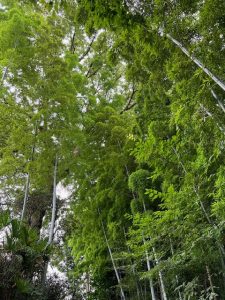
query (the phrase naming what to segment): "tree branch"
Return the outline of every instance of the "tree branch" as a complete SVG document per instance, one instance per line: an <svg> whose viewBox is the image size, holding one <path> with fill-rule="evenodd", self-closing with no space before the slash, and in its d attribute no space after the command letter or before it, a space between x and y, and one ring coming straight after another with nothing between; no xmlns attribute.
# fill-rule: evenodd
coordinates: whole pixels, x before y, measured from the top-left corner
<svg viewBox="0 0 225 300"><path fill-rule="evenodd" d="M75 31L74 31L71 41L70 51L73 55L75 51Z"/></svg>
<svg viewBox="0 0 225 300"><path fill-rule="evenodd" d="M91 49L92 45L96 38L97 34L98 33L95 33L91 40L91 41L87 49L79 59L79 62L83 60L89 53Z"/></svg>
<svg viewBox="0 0 225 300"><path fill-rule="evenodd" d="M134 102L133 104L132 101L136 92L138 91L136 90L135 90L134 86L133 86L131 94L127 101L126 105L125 106L121 112L119 113L121 114L125 113L124 112L129 110L134 107L137 103Z"/></svg>

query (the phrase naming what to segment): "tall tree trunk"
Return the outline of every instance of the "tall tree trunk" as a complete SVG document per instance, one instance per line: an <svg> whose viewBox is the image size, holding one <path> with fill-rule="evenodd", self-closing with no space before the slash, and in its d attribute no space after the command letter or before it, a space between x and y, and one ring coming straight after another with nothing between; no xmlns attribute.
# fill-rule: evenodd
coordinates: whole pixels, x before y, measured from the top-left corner
<svg viewBox="0 0 225 300"><path fill-rule="evenodd" d="M167 296L166 292L163 278L162 272L160 269L159 274L159 275L161 290L163 298L163 300L167 300ZM154 247L151 249L153 249L153 253L155 258L156 265L160 264L159 263L157 255Z"/></svg>
<svg viewBox="0 0 225 300"><path fill-rule="evenodd" d="M104 226L103 222L101 221L102 228L105 240L110 256L110 257L113 267L117 280L118 284L120 288L121 298L122 300L126 300L125 295L123 289L121 285L121 280L115 263L112 253L108 240Z"/></svg>
<svg viewBox="0 0 225 300"><path fill-rule="evenodd" d="M22 212L20 221L22 222L24 219L26 210L26 206L29 194L30 180L30 174L28 173L27 175L25 187L25 191L24 195L23 204ZM32 148L31 156L30 161L33 161L34 157L35 150L36 144L37 128L37 121L35 124L35 130L34 134L35 140L33 145Z"/></svg>
<svg viewBox="0 0 225 300"><path fill-rule="evenodd" d="M152 300L156 300L155 292L154 287L153 280L151 279L150 278L149 282L151 293ZM149 271L151 270L150 262L149 257L147 249L145 252L146 258L146 263L148 272ZM127 173L127 177L128 179L130 175L127 165L125 165L126 175ZM144 201L144 199L142 199L142 203L144 212L146 212L146 207ZM136 197L133 191L132 192L133 197L136 201ZM146 243L143 235L143 244L145 244ZM122 151L122 148L119 143L120 150Z"/></svg>
<svg viewBox="0 0 225 300"><path fill-rule="evenodd" d="M150 277L149 281L151 294L151 296L152 300L156 300L155 292L154 287L153 281ZM149 270L150 272L151 268L149 256L147 249L145 251L146 258L147 268L148 272ZM143 243L145 246L146 242L144 236L143 237Z"/></svg>
<svg viewBox="0 0 225 300"><path fill-rule="evenodd" d="M160 284L163 300L167 300L167 297L164 283L163 276L162 272L160 271L157 273L159 274ZM156 265L160 264L159 263L156 253L156 252L154 247L152 247L153 252L155 259ZM144 198L143 201L143 209L145 213L146 211L146 206L145 208ZM149 265L150 267L150 264Z"/></svg>
<svg viewBox="0 0 225 300"><path fill-rule="evenodd" d="M161 289L163 293L163 296L164 300L167 300L163 278L162 272L160 271L159 273ZM152 300L156 300L156 296L154 286L153 281L151 278L149 281L151 293ZM151 267L149 257L148 251L146 249L145 253L146 257L147 270L150 271L151 269ZM142 198L143 211L146 212L146 208L144 200L144 198ZM125 165L126 173L129 179L129 171L127 167L127 165ZM143 243L145 246L146 242L143 234ZM132 191L134 199L136 199L135 195ZM155 257L155 254L154 255Z"/></svg>
<svg viewBox="0 0 225 300"><path fill-rule="evenodd" d="M54 168L53 181L53 186L52 205L52 211L51 222L50 226L48 243L47 244L48 246L52 244L53 239L54 235L55 220L56 214L56 199L57 201L56 194L57 177L57 173L58 159L56 155L55 160ZM49 257L44 263L42 277L41 281L44 288L46 280L48 265L49 261Z"/></svg>
<svg viewBox="0 0 225 300"><path fill-rule="evenodd" d="M137 295L137 299L139 300L140 298L140 294L139 287L137 279L137 273L136 275L135 264L134 266L133 262L131 258L131 266L132 272L135 278L136 289ZM123 226L124 237L126 242L127 242L126 238L126 234L125 229ZM131 253L129 246L127 246L128 252Z"/></svg>
<svg viewBox="0 0 225 300"><path fill-rule="evenodd" d="M41 276L41 284L43 288L45 287L46 283L47 272L48 266L48 261L45 261L43 266L43 270Z"/></svg>
<svg viewBox="0 0 225 300"><path fill-rule="evenodd" d="M50 227L49 236L48 245L50 245L52 243L54 234L55 221L56 213L56 194L57 176L57 169L58 159L56 155L54 169L53 187L53 191L52 206L52 212L51 223Z"/></svg>

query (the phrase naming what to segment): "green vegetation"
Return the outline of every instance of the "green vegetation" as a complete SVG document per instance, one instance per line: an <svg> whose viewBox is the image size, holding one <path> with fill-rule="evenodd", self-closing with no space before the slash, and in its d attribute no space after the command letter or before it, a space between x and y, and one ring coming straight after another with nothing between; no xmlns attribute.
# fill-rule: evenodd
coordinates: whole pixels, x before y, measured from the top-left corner
<svg viewBox="0 0 225 300"><path fill-rule="evenodd" d="M126 0L28 1L0 0L0 210L1 247L0 260L0 298L10 300L42 299L149 300L219 300L225 299L225 115L225 67L225 0L167 0L142 1ZM48 272L48 265L54 265L66 275L66 279L55 277ZM73 191L67 200L61 198L62 186Z"/></svg>

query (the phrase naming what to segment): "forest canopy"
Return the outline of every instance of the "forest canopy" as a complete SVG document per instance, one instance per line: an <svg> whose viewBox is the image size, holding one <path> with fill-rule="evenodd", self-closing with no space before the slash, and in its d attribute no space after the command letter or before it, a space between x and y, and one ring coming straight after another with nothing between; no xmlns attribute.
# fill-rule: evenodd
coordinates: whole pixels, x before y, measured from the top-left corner
<svg viewBox="0 0 225 300"><path fill-rule="evenodd" d="M0 231L0 300L39 300L63 299L124 300L225 300L225 156L225 0L219 0L106 0L29 0L0 0Z"/></svg>

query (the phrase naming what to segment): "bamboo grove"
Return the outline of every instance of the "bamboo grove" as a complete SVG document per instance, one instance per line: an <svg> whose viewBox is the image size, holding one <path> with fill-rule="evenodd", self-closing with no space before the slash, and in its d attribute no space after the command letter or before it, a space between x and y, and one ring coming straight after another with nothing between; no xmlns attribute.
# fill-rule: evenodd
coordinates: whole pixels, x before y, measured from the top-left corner
<svg viewBox="0 0 225 300"><path fill-rule="evenodd" d="M53 0L0 0L0 211L0 299L31 299L156 300L225 300L225 108L225 0L110 0ZM58 269L59 276L51 273L52 266ZM67 197L63 197L63 192L67 191Z"/></svg>

